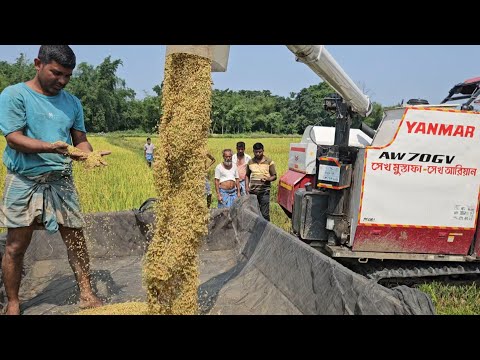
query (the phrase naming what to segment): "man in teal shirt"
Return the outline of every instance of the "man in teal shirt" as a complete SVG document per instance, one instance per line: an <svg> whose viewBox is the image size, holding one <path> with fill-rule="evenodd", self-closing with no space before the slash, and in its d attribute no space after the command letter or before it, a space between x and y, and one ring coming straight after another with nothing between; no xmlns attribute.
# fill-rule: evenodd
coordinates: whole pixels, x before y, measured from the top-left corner
<svg viewBox="0 0 480 360"><path fill-rule="evenodd" d="M82 106L80 100L63 89L68 83L76 64L76 56L68 45L42 45L34 62L37 73L34 79L5 88L0 97L0 129L6 138L7 144L2 159L7 169L3 199L0 209L0 226L8 228L6 247L2 262L2 272L8 302L6 314L20 314L19 291L23 259L31 240L34 229L39 227L51 232L59 231L67 247L68 258L79 287L81 308L101 306L102 302L93 292L90 281L89 258L82 228L84 224L77 193L72 176L72 155L68 155L66 143L72 145L86 153L92 152L93 148L87 139Z"/></svg>

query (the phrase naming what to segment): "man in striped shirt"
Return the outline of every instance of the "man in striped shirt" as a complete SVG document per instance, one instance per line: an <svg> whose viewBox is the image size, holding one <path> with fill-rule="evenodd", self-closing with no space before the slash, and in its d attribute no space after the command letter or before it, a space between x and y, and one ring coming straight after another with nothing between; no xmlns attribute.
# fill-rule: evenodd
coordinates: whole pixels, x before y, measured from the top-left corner
<svg viewBox="0 0 480 360"><path fill-rule="evenodd" d="M233 154L232 161L237 167L239 176L239 180L241 189L241 195L246 195L245 189L245 185L246 167L251 158L248 154L245 153L245 143L241 141L236 144L237 153Z"/></svg>
<svg viewBox="0 0 480 360"><path fill-rule="evenodd" d="M246 176L246 193L256 195L258 200L261 213L264 218L268 221L270 221L269 209L270 199L270 191L271 183L277 179L276 171L274 161L264 155L264 146L260 143L255 143L253 146L254 158L247 163Z"/></svg>

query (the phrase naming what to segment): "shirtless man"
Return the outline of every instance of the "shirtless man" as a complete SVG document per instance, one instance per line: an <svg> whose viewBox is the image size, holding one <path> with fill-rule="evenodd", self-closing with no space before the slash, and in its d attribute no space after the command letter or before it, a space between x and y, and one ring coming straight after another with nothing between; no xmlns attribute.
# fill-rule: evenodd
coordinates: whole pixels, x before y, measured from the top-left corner
<svg viewBox="0 0 480 360"><path fill-rule="evenodd" d="M240 197L240 188L238 171L236 165L233 164L232 159L233 153L231 149L224 149L222 153L224 161L215 168L215 185L218 202L218 208L229 208L237 197Z"/></svg>

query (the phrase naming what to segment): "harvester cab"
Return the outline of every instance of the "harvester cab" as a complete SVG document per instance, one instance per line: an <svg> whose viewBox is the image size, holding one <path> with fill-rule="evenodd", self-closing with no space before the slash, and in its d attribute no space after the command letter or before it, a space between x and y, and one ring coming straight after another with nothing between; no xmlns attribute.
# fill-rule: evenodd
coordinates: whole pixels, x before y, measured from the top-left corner
<svg viewBox="0 0 480 360"><path fill-rule="evenodd" d="M478 208L480 191L480 159L477 154L480 150L480 113L472 111L472 104L479 95L480 78L471 79L454 87L441 105L432 105L422 99L385 111L384 117L376 130L363 126L359 129L350 129L351 117L355 113L366 117L372 109L370 101L347 76L322 45L289 45L288 47L296 56L332 86L338 94L325 99L325 108L336 112L336 127L309 126L305 129L301 142L290 145L288 170L279 180L278 203L291 218L293 231L299 238L344 263L358 264L369 262L369 272L362 271L372 278L393 278L480 273L480 241L477 231ZM384 260L404 261L396 271L387 270ZM468 99L458 110L445 101ZM378 268L371 265L381 263Z"/></svg>
<svg viewBox="0 0 480 360"><path fill-rule="evenodd" d="M450 101L462 100L467 99L465 103L460 106L462 110L474 110L472 103L478 104L480 100L476 100L480 95L480 77L475 78L469 79L461 83L455 85L449 92L448 96L441 102L442 104L446 103ZM454 96L458 94L461 95Z"/></svg>

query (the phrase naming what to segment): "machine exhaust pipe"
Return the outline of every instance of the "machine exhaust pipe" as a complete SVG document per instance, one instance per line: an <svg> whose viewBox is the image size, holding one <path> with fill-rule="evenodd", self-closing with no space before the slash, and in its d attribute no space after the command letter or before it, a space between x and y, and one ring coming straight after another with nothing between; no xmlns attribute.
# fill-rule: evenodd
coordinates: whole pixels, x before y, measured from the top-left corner
<svg viewBox="0 0 480 360"><path fill-rule="evenodd" d="M362 122L360 126L360 130L366 134L373 139L376 133L376 131L365 123L366 122Z"/></svg>

